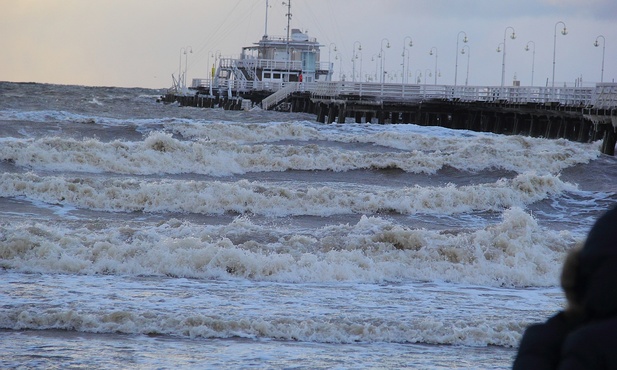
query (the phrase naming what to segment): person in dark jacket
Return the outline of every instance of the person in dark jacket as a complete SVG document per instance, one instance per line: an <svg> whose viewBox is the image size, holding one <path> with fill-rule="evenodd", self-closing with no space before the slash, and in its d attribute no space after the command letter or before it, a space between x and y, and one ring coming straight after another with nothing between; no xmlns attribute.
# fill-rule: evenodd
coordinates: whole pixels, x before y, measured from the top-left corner
<svg viewBox="0 0 617 370"><path fill-rule="evenodd" d="M522 338L513 366L513 370L532 369L617 369L617 207L613 207L599 218L591 229L583 246L574 248L567 257L562 271L561 282L568 304L565 310L548 319L545 323L533 325L527 328Z"/></svg>

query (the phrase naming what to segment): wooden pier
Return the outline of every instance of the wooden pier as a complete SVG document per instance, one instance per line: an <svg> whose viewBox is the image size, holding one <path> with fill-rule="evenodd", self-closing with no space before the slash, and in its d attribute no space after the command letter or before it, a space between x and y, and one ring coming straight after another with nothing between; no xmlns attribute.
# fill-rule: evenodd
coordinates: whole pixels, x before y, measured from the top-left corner
<svg viewBox="0 0 617 370"><path fill-rule="evenodd" d="M614 156L617 139L617 83L604 83L591 87L560 88L542 87L492 87L392 84L341 82L318 82L308 83L294 82L275 84L256 81L248 83L236 84L232 81L226 86L212 91L207 80L194 80L191 95L170 93L164 97L165 102L178 101L182 105L202 107L220 106L226 109L248 109L259 105L262 109L312 113L316 115L316 121L324 123L367 123L392 124L409 123L511 135L523 135L553 139L560 138L581 142L590 142L602 140L602 152Z"/></svg>

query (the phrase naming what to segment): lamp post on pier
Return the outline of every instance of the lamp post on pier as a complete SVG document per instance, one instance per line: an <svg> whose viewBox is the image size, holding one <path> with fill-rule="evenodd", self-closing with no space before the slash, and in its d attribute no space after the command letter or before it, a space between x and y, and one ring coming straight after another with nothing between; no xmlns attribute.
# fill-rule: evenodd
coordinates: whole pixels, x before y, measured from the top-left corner
<svg viewBox="0 0 617 370"><path fill-rule="evenodd" d="M331 62L331 58L332 46L334 46L334 52L337 52L337 49L335 44L334 43L330 43L328 49L328 72L327 81L331 81L333 72L333 67Z"/></svg>
<svg viewBox="0 0 617 370"><path fill-rule="evenodd" d="M468 86L469 69L470 61L470 49L469 45L464 45L462 49L461 50L461 54L467 54L467 64L466 73L465 86ZM467 48L467 52L465 52L465 48Z"/></svg>
<svg viewBox="0 0 617 370"><path fill-rule="evenodd" d="M220 60L221 54L220 50L213 51L215 52L210 51L209 56L210 57L211 55L214 59L211 71L212 79L213 81L215 77L216 66L218 63L219 58Z"/></svg>
<svg viewBox="0 0 617 370"><path fill-rule="evenodd" d="M383 48L383 42L386 41L387 43L386 48L390 48L390 44L388 39L384 37L381 41L380 48L381 68L381 72L380 81L383 85L385 77L384 72L385 56L385 52Z"/></svg>
<svg viewBox="0 0 617 370"><path fill-rule="evenodd" d="M598 35L594 43L594 46L597 47L599 46L598 38L602 38L603 42L602 59L601 79L601 84L603 81L604 67L605 49L605 37L602 35Z"/></svg>
<svg viewBox="0 0 617 370"><path fill-rule="evenodd" d="M561 32L564 37L567 33L566 24L562 21L558 21L555 25L554 30L554 42L553 59L552 80L552 88L554 88L555 80L555 74L556 54L556 48L557 30L557 26L562 23L563 27L563 28Z"/></svg>
<svg viewBox="0 0 617 370"><path fill-rule="evenodd" d="M361 43L359 41L355 41L353 46L352 59L352 81L354 82L356 81L355 76L356 76L355 71L355 66L357 57L356 52L356 50L361 51L362 49ZM358 44L357 50L356 48L356 44Z"/></svg>
<svg viewBox="0 0 617 370"><path fill-rule="evenodd" d="M515 31L513 27L509 26L504 30L504 32L503 51L502 60L502 70L501 83L501 87L504 87L505 81L505 70L506 50L506 38L508 29L512 29L512 33L510 36L511 39L515 39L516 37ZM499 53L499 49L498 47L498 51Z"/></svg>
<svg viewBox="0 0 617 370"><path fill-rule="evenodd" d="M206 65L207 71L206 75L207 79L210 79L210 59L213 54L210 50L207 55L207 63Z"/></svg>
<svg viewBox="0 0 617 370"><path fill-rule="evenodd" d="M210 65L210 57L215 58L214 52L210 51L208 53L207 68L208 68L207 75L207 76L210 80L213 76L213 75L211 71L212 70L214 69L214 62L211 68Z"/></svg>
<svg viewBox="0 0 617 370"><path fill-rule="evenodd" d="M190 53L192 53L192 48L191 46L181 47L180 52L179 70L178 83L179 83L181 88L185 88L186 86L186 77L187 61L188 57L187 53L190 48ZM182 55L185 55L185 69L184 73L182 73Z"/></svg>
<svg viewBox="0 0 617 370"><path fill-rule="evenodd" d="M502 48L504 45L504 43L502 42L498 44L496 51L497 52L499 53L502 52ZM504 84L503 71L502 69L502 75L501 86L502 88Z"/></svg>
<svg viewBox="0 0 617 370"><path fill-rule="evenodd" d="M425 86L426 84L426 78L427 76L430 77L432 76L431 70L429 69L425 69L424 82Z"/></svg>
<svg viewBox="0 0 617 370"><path fill-rule="evenodd" d="M411 37L407 35L404 39L402 57L402 67L403 73L401 83L406 83L408 82L407 75L408 77L409 67L409 51L407 50L407 46L412 47L413 46L413 42ZM405 68L405 55L407 52L407 64ZM407 43L407 39L409 39L409 42Z"/></svg>
<svg viewBox="0 0 617 370"><path fill-rule="evenodd" d="M335 60L339 60L339 81L342 81L343 76L342 75L342 56L340 52L337 52L335 58Z"/></svg>
<svg viewBox="0 0 617 370"><path fill-rule="evenodd" d="M529 44L533 44L532 61L531 82L531 86L533 86L534 82L534 76L535 62L535 58L536 46L534 41L529 41L526 46L525 49L525 51L530 51Z"/></svg>
<svg viewBox="0 0 617 370"><path fill-rule="evenodd" d="M437 68L438 54L438 50L436 47L432 47L430 50L429 55L435 55L435 67L434 72L435 70L435 75L434 84L437 85ZM433 51L433 50L435 50L434 54Z"/></svg>
<svg viewBox="0 0 617 370"><path fill-rule="evenodd" d="M378 63L376 58L380 58L382 57L378 54L373 54L370 60L375 62L375 68L374 81L377 82L378 67Z"/></svg>
<svg viewBox="0 0 617 370"><path fill-rule="evenodd" d="M455 66L455 77L454 86L458 85L457 84L458 63L459 46L459 42L460 36L462 33L464 35L463 42L465 43L469 42L465 31L460 31L457 35L456 51Z"/></svg>
<svg viewBox="0 0 617 370"><path fill-rule="evenodd" d="M360 51L356 53L355 60L358 60L359 58L360 64L359 71L358 75L361 83L362 81L362 66L363 62L362 57L362 52Z"/></svg>

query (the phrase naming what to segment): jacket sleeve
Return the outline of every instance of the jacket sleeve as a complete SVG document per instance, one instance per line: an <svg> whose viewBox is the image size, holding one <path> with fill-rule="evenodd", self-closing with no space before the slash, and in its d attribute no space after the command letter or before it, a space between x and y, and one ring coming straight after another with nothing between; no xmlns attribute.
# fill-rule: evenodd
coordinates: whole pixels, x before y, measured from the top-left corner
<svg viewBox="0 0 617 370"><path fill-rule="evenodd" d="M617 368L617 319L612 319L592 323L584 326L570 334L564 342L559 370L597 369L613 369Z"/></svg>
<svg viewBox="0 0 617 370"><path fill-rule="evenodd" d="M546 369L556 369L560 361L561 347L568 332L567 324L563 313L559 313L542 324L536 324L527 328L522 338L516 358L513 365L513 370L535 369L539 370Z"/></svg>

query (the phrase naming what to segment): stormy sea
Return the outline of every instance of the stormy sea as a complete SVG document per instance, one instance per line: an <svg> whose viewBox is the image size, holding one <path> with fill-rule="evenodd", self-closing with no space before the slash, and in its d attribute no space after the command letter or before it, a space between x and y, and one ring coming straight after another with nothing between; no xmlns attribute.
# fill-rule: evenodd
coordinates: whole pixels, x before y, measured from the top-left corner
<svg viewBox="0 0 617 370"><path fill-rule="evenodd" d="M584 143L519 136L506 136L407 124L320 124L309 114L193 108L156 102L163 90L0 82L0 368L193 369L216 368L294 369L455 368L508 369L524 329L563 308L566 303L558 282L565 253L582 240L597 217L617 201L617 159L600 153L600 143Z"/></svg>

